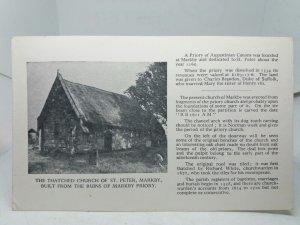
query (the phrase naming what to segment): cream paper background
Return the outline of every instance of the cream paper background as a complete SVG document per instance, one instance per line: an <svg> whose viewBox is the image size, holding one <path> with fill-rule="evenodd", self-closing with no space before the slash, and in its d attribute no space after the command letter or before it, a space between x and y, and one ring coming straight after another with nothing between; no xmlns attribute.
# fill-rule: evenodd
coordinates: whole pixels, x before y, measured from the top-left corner
<svg viewBox="0 0 300 225"><path fill-rule="evenodd" d="M213 37L18 37L13 39L13 90L14 106L13 113L13 208L19 210L68 210L91 211L168 211L255 210L280 209L291 209L293 200L292 169L292 50L292 41L288 38ZM168 61L168 174L131 174L53 175L39 175L27 174L28 157L27 152L27 87L26 62L46 62L49 61L94 61L139 62ZM281 140L279 148L281 169L279 173L281 185L279 192L270 192L244 193L240 192L226 196L176 196L175 145L175 137L174 128L176 121L174 110L174 102L175 96L180 94L174 85L175 71L175 59L188 52L216 52L277 52L282 56L278 66L280 73L280 84L273 86L252 88L255 94L279 94L281 100L278 116L281 120L280 131ZM120 189L110 190L85 189L81 190L77 189L68 190L64 189L40 189L33 179L38 178L89 178L94 177L101 178L110 177L159 177L163 178L163 184L154 190L136 189ZM184 90L187 96L190 93L197 94L198 89L192 88Z"/></svg>

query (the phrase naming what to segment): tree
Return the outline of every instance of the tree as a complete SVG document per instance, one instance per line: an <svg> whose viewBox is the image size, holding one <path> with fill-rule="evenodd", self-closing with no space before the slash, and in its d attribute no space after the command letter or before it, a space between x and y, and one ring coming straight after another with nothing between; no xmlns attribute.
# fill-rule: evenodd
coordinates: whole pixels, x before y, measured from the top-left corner
<svg viewBox="0 0 300 225"><path fill-rule="evenodd" d="M167 62L156 62L151 64L146 71L141 73L137 74L137 78L135 86L131 86L124 92L130 95L133 99L137 101L140 106L146 111L150 113L156 117L163 125L167 124Z"/></svg>

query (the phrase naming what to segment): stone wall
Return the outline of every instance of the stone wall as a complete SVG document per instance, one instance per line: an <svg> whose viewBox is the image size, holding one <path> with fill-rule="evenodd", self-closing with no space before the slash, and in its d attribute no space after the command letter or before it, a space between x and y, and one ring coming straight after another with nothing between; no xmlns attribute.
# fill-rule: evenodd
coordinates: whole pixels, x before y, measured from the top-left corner
<svg viewBox="0 0 300 225"><path fill-rule="evenodd" d="M148 136L145 132L131 131L125 129L121 129L117 128L119 129L113 129L112 132L113 137L112 138L112 149L115 150L119 150L133 148L144 148L146 145L146 141L150 140L149 135Z"/></svg>
<svg viewBox="0 0 300 225"><path fill-rule="evenodd" d="M147 140L150 140L149 136L144 133L138 132L129 131L124 129L116 128L109 128L100 130L86 134L81 131L78 132L78 142L77 146L78 152L85 152L90 151L94 149L103 152L108 151L105 148L105 132L109 132L112 136L112 140L111 145L112 151L123 150L133 148L139 148L143 149L146 145Z"/></svg>
<svg viewBox="0 0 300 225"><path fill-rule="evenodd" d="M50 94L49 97L46 111L47 112L40 127L42 136L41 141L41 150L47 151L52 150L63 150L68 151L70 147L71 143L71 137L72 131L75 126L79 128L79 123L73 110L61 85L57 84Z"/></svg>

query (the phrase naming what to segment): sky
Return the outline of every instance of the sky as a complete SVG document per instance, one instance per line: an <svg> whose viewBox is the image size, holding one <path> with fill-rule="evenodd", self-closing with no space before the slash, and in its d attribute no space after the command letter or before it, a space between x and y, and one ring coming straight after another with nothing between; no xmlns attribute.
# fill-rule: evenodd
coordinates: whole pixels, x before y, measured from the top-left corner
<svg viewBox="0 0 300 225"><path fill-rule="evenodd" d="M123 94L126 89L135 83L138 73L146 71L148 67L151 63L147 62L29 62L27 65L27 75L28 105L28 129L32 128L37 130L37 118L41 112L43 106L46 100L53 83L56 77L58 69L64 79L75 82L95 87L112 92Z"/></svg>

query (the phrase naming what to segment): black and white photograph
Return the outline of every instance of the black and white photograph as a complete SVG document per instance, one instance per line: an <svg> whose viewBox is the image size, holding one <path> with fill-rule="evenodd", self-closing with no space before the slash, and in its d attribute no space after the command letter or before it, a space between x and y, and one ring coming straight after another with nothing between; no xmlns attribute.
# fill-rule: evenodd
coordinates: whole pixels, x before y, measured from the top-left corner
<svg viewBox="0 0 300 225"><path fill-rule="evenodd" d="M27 62L28 117L28 174L86 174L109 173L167 173L168 162L167 153L167 62Z"/></svg>

